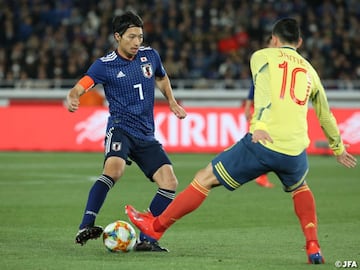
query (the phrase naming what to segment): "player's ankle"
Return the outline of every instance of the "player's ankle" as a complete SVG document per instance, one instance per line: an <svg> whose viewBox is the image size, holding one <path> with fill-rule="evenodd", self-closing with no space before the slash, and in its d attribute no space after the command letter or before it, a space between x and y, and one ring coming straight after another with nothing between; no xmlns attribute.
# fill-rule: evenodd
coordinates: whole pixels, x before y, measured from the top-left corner
<svg viewBox="0 0 360 270"><path fill-rule="evenodd" d="M159 218L155 218L153 223L153 227L154 231L159 232L163 232L168 228L162 224L161 223L159 220Z"/></svg>

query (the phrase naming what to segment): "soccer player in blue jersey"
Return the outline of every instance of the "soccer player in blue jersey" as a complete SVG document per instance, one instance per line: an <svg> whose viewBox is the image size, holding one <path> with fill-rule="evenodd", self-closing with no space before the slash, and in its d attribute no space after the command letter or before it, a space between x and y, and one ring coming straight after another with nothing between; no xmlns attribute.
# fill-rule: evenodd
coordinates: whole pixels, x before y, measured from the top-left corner
<svg viewBox="0 0 360 270"><path fill-rule="evenodd" d="M67 94L67 104L69 112L75 112L80 106L79 98L96 84L103 84L105 95L108 102L110 115L108 121L105 142L105 158L102 175L100 175L90 190L82 221L75 239L76 243L83 245L90 239L96 239L103 233L103 227L95 225L95 220L102 206L109 191L123 174L127 163L133 161L138 165L148 179L158 185L158 189L149 206L149 211L155 216L160 214L174 198L178 182L173 170L172 164L162 146L154 137L154 98L156 85L168 101L169 108L178 118L182 119L186 117L186 112L175 100L170 82L157 51L152 48L142 46L144 36L143 31L143 20L133 12L127 12L120 16L116 16L113 20L113 29L114 37L117 43L117 49L95 61L90 67L86 73ZM168 251L160 245L157 241L141 233L134 250L141 251Z"/></svg>
<svg viewBox="0 0 360 270"><path fill-rule="evenodd" d="M272 33L272 42L273 48L266 48L255 52L251 57L250 65L255 88L254 108L255 112L251 120L249 133L244 136L241 140L215 157L206 167L198 171L190 185L180 193L161 215L155 217L150 213L140 213L131 205L126 206L126 212L132 222L141 230L156 239L160 239L166 230L179 219L198 208L207 197L211 189L221 185L232 191L262 174L272 171L276 174L282 183L284 191L291 194L295 212L298 218L305 238L307 261L312 264L321 264L325 262L319 246L317 230L318 224L314 197L305 179L308 171L308 163L306 151L309 141L307 130L307 120L308 102L311 101L329 144L338 162L348 168L356 167L357 159L347 152L340 135L335 119L330 111L325 92L318 75L310 63L296 51L302 42L298 22L291 18L284 18L275 23Z"/></svg>

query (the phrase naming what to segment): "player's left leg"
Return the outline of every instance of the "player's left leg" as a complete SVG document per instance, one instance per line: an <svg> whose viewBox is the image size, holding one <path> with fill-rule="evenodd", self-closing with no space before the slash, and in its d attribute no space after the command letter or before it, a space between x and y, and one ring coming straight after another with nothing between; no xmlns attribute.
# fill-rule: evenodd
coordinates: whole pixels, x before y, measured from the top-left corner
<svg viewBox="0 0 360 270"><path fill-rule="evenodd" d="M170 160L159 142L155 141L151 142L138 142L139 152L135 151L131 154L131 158L135 161L147 177L158 185L157 191L152 199L148 209L152 216L159 216L173 200L175 196L175 192L178 182L173 170ZM135 247L135 251L169 251L165 248L160 246L157 239L151 237L142 231L141 230L138 241Z"/></svg>
<svg viewBox="0 0 360 270"><path fill-rule="evenodd" d="M172 166L169 164L165 164L155 173L153 177L154 181L158 184L158 188L149 206L149 214L156 217L156 216L160 215L173 200L175 196L175 192L177 185L177 180L173 172ZM166 252L168 251L165 247L161 247L156 238L154 238L146 234L146 232L141 231L139 237L139 241L134 249L137 251L161 251Z"/></svg>

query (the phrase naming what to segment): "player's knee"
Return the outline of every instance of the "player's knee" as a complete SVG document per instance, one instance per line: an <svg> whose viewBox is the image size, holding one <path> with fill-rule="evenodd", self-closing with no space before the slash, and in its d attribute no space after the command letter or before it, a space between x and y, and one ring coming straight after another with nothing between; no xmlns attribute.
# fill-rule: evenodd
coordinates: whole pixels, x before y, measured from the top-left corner
<svg viewBox="0 0 360 270"><path fill-rule="evenodd" d="M176 190L176 189L178 185L178 181L174 173L172 166L168 164L165 164L167 165L163 165L160 169L157 170L153 176L153 180L158 184L159 188L161 188L171 190Z"/></svg>
<svg viewBox="0 0 360 270"><path fill-rule="evenodd" d="M208 189L210 189L219 185L220 185L220 183L217 179L214 173L213 173L211 164L210 164L205 168L200 170L196 173L194 178L195 178L200 184Z"/></svg>
<svg viewBox="0 0 360 270"><path fill-rule="evenodd" d="M176 178L171 178L173 179L167 179L158 183L160 189L161 188L169 190L176 190L178 185L178 182Z"/></svg>
<svg viewBox="0 0 360 270"><path fill-rule="evenodd" d="M103 171L104 174L109 176L116 182L120 179L124 172L125 166L125 162L123 159L116 157L111 157L106 160Z"/></svg>
<svg viewBox="0 0 360 270"><path fill-rule="evenodd" d="M104 174L112 178L114 182L117 182L121 177L123 173L118 171L114 171L104 170L103 173Z"/></svg>

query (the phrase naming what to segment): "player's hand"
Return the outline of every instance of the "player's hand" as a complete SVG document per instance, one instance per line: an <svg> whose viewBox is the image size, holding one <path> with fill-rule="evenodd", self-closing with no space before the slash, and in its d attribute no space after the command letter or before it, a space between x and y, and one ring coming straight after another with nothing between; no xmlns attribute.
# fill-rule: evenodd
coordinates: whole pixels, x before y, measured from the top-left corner
<svg viewBox="0 0 360 270"><path fill-rule="evenodd" d="M356 166L357 162L357 160L354 156L350 154L345 150L344 151L341 155L336 156L337 161L344 166L348 168L354 168Z"/></svg>
<svg viewBox="0 0 360 270"><path fill-rule="evenodd" d="M69 112L74 112L79 108L80 100L79 102L79 97L76 97L69 92L69 94L67 96L67 108Z"/></svg>
<svg viewBox="0 0 360 270"><path fill-rule="evenodd" d="M255 143L261 142L265 145L268 142L273 143L273 141L271 137L270 136L267 131L263 130L255 130L252 135L252 142Z"/></svg>
<svg viewBox="0 0 360 270"><path fill-rule="evenodd" d="M184 119L186 116L187 115L185 109L181 106L175 102L174 102L170 104L170 110L180 119Z"/></svg>

